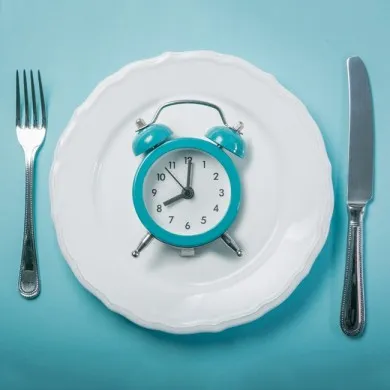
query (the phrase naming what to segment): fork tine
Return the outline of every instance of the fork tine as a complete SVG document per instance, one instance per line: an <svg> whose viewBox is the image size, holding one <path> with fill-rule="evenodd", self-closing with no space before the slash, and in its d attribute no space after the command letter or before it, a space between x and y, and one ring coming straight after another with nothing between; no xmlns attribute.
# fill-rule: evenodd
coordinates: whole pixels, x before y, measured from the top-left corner
<svg viewBox="0 0 390 390"><path fill-rule="evenodd" d="M24 69L23 73L24 89L25 107L25 127L30 127L30 123L29 106L28 90L27 83L26 71Z"/></svg>
<svg viewBox="0 0 390 390"><path fill-rule="evenodd" d="M21 115L20 96L20 92L19 77L19 73L17 69L16 74L16 125L17 127L21 127Z"/></svg>
<svg viewBox="0 0 390 390"><path fill-rule="evenodd" d="M40 96L41 103L42 121L42 127L45 128L46 128L47 122L46 112L44 96L42 84L41 75L39 69L38 71L38 77Z"/></svg>
<svg viewBox="0 0 390 390"><path fill-rule="evenodd" d="M33 117L33 126L34 128L38 127L38 121L37 112L36 99L35 92L34 79L32 70L30 70L30 74L31 90L32 99Z"/></svg>

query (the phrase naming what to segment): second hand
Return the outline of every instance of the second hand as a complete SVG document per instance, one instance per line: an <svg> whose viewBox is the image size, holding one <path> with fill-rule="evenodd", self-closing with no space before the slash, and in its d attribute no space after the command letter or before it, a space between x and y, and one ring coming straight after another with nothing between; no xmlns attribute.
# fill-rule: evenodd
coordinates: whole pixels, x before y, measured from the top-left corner
<svg viewBox="0 0 390 390"><path fill-rule="evenodd" d="M179 181L171 172L168 168L165 167L165 169L172 177L180 186L183 190L187 190L186 189Z"/></svg>

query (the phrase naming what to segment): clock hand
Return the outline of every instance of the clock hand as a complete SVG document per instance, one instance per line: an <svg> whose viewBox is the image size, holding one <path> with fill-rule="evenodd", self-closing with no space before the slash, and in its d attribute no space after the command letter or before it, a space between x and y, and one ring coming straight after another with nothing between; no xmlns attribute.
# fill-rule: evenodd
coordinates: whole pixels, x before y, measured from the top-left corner
<svg viewBox="0 0 390 390"><path fill-rule="evenodd" d="M184 190L182 193L167 200L168 201L163 202L163 205L166 206L171 204L179 200L184 198L185 196Z"/></svg>
<svg viewBox="0 0 390 390"><path fill-rule="evenodd" d="M183 199L192 199L194 196L194 190L190 187L183 190L182 190L181 194L175 196L171 198L164 202L163 201L164 206L170 205L178 200Z"/></svg>
<svg viewBox="0 0 390 390"><path fill-rule="evenodd" d="M192 176L193 170L192 166L193 164L191 159L188 163L187 178L187 180L186 187L189 188L191 187Z"/></svg>
<svg viewBox="0 0 390 390"><path fill-rule="evenodd" d="M168 168L165 167L165 169L172 177L180 186L184 191L185 189L185 188L178 180L171 172Z"/></svg>
<svg viewBox="0 0 390 390"><path fill-rule="evenodd" d="M182 188L183 190L180 194L173 197L164 202L163 201L164 206L170 205L171 204L181 199L190 199L194 196L194 192L192 188L190 187L192 176L192 161L188 161L187 180L187 187L184 187L178 180L171 172L168 168L165 167L165 169L172 177Z"/></svg>

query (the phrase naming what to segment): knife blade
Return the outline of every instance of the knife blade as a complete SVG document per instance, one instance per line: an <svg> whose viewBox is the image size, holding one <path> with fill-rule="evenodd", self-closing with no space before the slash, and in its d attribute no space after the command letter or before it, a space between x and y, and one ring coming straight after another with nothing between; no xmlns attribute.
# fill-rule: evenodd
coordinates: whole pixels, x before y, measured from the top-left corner
<svg viewBox="0 0 390 390"><path fill-rule="evenodd" d="M372 198L373 180L373 139L374 133L373 110L372 95L367 70L362 60L358 57L352 57L347 60L349 87L350 110L349 115L350 126L349 157L348 194L348 204L365 204Z"/></svg>
<svg viewBox="0 0 390 390"><path fill-rule="evenodd" d="M347 249L344 283L342 297L340 320L341 329L348 336L357 336L362 334L366 325L363 265L363 221L366 205L372 199L373 191L374 163L374 117L372 96L368 73L364 63L360 57L349 57L347 61L347 65L349 92L349 162L347 202L349 223L348 224Z"/></svg>

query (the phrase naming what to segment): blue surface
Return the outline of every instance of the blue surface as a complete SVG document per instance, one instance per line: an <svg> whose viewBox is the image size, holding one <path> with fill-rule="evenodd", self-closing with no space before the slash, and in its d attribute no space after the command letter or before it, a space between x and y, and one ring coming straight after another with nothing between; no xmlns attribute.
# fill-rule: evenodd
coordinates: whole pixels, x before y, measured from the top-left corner
<svg viewBox="0 0 390 390"><path fill-rule="evenodd" d="M390 262L388 253L390 204L389 200L390 90L390 2L386 0L365 1L359 0L273 0L121 1L40 1L0 0L0 181L1 185L0 224L1 281L0 286L0 390L113 389L355 389L388 389L390 385L390 305ZM57 245L50 216L48 176L56 142L74 110L87 96L99 81L128 62L157 55L168 50L179 50L208 49L240 56L274 75L306 104L322 131L333 167L336 202L330 236L310 275L284 304L261 319L248 325L212 335L175 336L144 330L111 313L79 285L63 259ZM348 128L348 99L345 60L349 55L361 55L368 68L374 93L376 125L376 176L374 201L367 210L365 246L366 263L367 327L363 339L347 339L339 329L339 309L343 277L347 222L345 206ZM23 154L17 142L14 129L14 92L15 68L41 68L48 101L49 127L46 143L39 156L37 168L37 242L42 281L42 294L36 301L25 301L17 294L17 278L21 248L23 221L24 181Z"/></svg>
<svg viewBox="0 0 390 390"><path fill-rule="evenodd" d="M184 137L172 140L165 143L146 156L140 164L139 168L136 173L133 184L133 196L134 206L138 216L146 228L153 236L166 243L178 247L197 247L211 242L220 237L231 225L234 221L239 210L241 195L241 187L240 178L233 162L229 156L212 142L196 138ZM164 229L156 223L147 210L143 195L144 183L146 176L150 169L156 161L167 153L178 149L196 149L209 154L217 160L224 168L229 178L231 190L231 196L230 203L225 215L215 227L208 231L200 234L188 236L171 233Z"/></svg>

